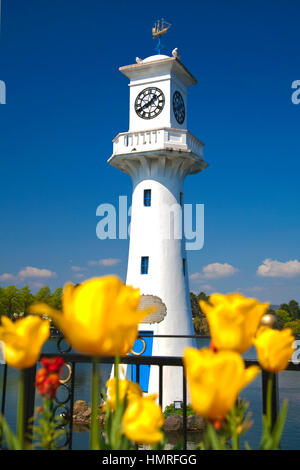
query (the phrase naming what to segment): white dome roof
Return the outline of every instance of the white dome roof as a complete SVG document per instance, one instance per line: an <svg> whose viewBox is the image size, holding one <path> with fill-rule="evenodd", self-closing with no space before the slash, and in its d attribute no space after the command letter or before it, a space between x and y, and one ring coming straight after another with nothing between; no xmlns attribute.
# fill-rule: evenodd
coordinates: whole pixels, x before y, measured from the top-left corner
<svg viewBox="0 0 300 470"><path fill-rule="evenodd" d="M151 62L164 59L166 58L170 58L169 56L160 54L158 54L156 55L150 56L146 58L142 61L144 63Z"/></svg>

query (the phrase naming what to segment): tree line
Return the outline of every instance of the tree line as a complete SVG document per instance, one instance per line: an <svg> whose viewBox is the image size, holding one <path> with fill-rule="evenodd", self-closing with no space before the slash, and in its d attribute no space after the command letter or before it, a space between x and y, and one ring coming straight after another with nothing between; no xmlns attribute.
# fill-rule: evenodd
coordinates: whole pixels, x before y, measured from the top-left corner
<svg viewBox="0 0 300 470"><path fill-rule="evenodd" d="M56 309L61 310L62 306L62 294L63 290L62 288L58 288L52 292L51 291L49 286L44 286L35 294L33 294L28 286L25 286L19 289L16 286L12 285L5 288L0 287L0 315L5 315L12 319L28 315L28 309L31 304L35 302L44 302Z"/></svg>
<svg viewBox="0 0 300 470"><path fill-rule="evenodd" d="M268 313L275 315L276 319L276 323L275 327L280 330L284 328L292 328L293 335L300 336L300 307L298 301L292 300L288 303L284 303L280 305L278 309L269 308ZM209 329L208 324L206 318L199 305L199 300L204 300L208 302L210 297L203 292L201 292L197 295L191 291L190 295L193 321L196 334L203 335L209 335Z"/></svg>
<svg viewBox="0 0 300 470"><path fill-rule="evenodd" d="M49 286L43 286L40 290L33 294L27 285L19 289L14 284L5 288L0 287L0 316L5 315L12 319L18 318L28 314L28 309L31 304L35 302L43 302L48 304L58 310L62 310L62 296L63 288L59 287L52 292ZM281 304L278 309L269 309L268 313L273 313L276 317L276 328L281 329L288 327L292 329L294 335L300 336L300 307L298 301L292 300L290 302ZM199 305L199 300L209 301L209 297L206 293L201 292L197 295L191 291L190 296L193 321L196 334L203 335L209 335L209 328L206 318Z"/></svg>

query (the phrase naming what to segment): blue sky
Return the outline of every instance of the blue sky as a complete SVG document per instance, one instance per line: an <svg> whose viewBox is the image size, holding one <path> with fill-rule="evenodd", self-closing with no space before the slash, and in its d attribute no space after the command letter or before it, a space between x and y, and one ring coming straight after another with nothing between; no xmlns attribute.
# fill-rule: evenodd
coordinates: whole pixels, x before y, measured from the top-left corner
<svg viewBox="0 0 300 470"><path fill-rule="evenodd" d="M185 203L205 204L205 244L202 250L188 252L191 291L238 292L277 304L294 298L299 301L300 259L299 181L300 165L300 106L292 103L292 82L300 79L299 48L299 23L300 5L298 1L255 0L153 1L124 1L104 2L93 0L30 0L2 0L2 23L0 39L0 79L6 83L6 105L0 105L0 205L1 215L0 238L0 286L15 284L20 287L27 283L35 292L41 285L61 286L67 281L77 282L88 277L113 273L125 278L129 240L99 240L96 236L96 207L104 202L117 205L119 195L131 195L131 182L128 176L109 166L107 160L112 152L112 139L120 132L128 130L128 81L118 70L119 66L135 63L135 56L143 58L155 54L155 43L150 34L155 20L163 17L173 25L163 39L165 55L178 46L182 61L199 82L189 92L188 129L205 143L205 158L210 167L202 173L187 178L185 188Z"/></svg>

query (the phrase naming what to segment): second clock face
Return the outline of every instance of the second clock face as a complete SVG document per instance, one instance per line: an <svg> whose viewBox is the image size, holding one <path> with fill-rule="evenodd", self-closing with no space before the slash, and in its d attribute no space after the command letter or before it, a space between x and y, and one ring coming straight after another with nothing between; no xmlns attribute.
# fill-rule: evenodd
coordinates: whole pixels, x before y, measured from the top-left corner
<svg viewBox="0 0 300 470"><path fill-rule="evenodd" d="M177 91L175 91L173 97L173 109L175 117L177 121L180 125L183 124L183 123L185 119L185 108L184 101L181 94Z"/></svg>
<svg viewBox="0 0 300 470"><path fill-rule="evenodd" d="M135 110L139 117L146 119L152 119L159 115L163 109L165 104L165 98L163 92L158 88L154 87L150 87L141 91L138 95L135 101Z"/></svg>

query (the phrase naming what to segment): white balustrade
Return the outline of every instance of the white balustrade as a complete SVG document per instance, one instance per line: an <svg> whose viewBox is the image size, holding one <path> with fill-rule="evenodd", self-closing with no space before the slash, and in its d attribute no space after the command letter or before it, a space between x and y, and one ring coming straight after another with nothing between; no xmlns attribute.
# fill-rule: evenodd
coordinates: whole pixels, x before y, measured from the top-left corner
<svg viewBox="0 0 300 470"><path fill-rule="evenodd" d="M203 158L203 143L186 130L166 128L160 128L150 131L145 131L121 133L117 135L113 141L113 151L114 155L127 154L132 152L149 151L158 149L171 148L175 150L189 151Z"/></svg>

